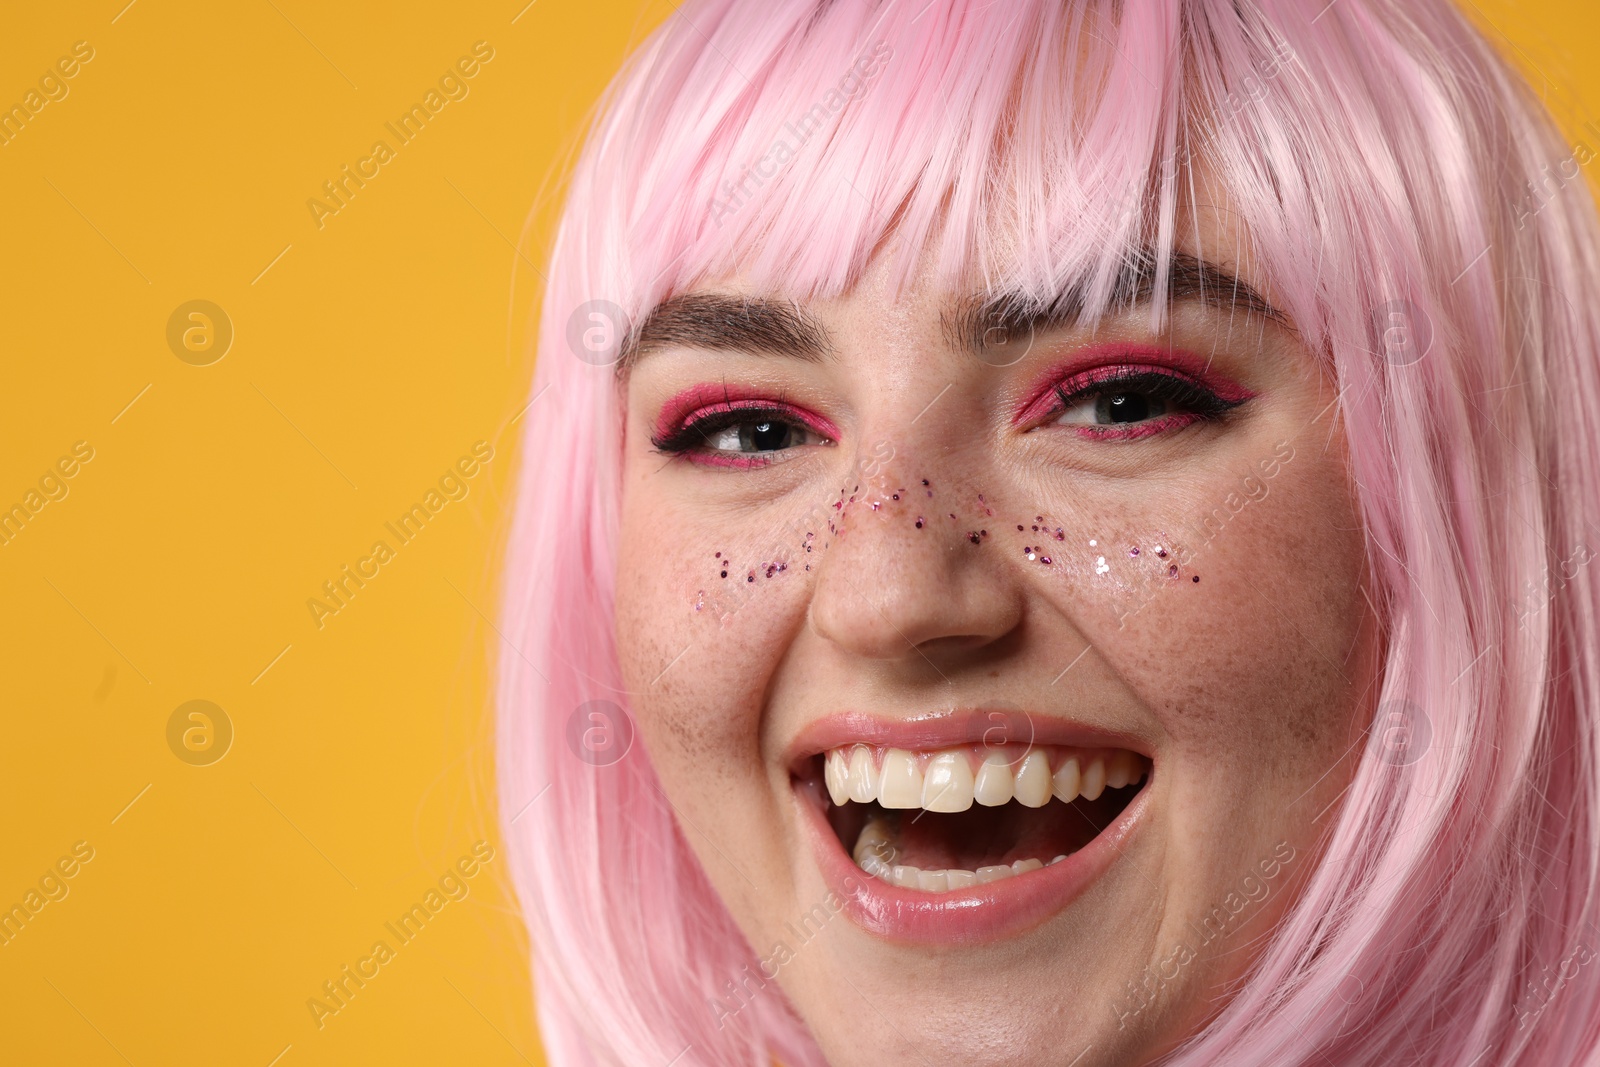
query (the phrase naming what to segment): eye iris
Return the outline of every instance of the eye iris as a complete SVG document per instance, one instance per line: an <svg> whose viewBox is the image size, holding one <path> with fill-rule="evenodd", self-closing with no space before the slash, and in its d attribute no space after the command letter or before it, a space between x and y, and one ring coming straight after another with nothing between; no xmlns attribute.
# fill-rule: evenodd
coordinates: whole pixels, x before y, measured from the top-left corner
<svg viewBox="0 0 1600 1067"><path fill-rule="evenodd" d="M767 421L750 424L745 436L747 448L757 451L775 451L788 447L792 428L787 424Z"/></svg>
<svg viewBox="0 0 1600 1067"><path fill-rule="evenodd" d="M1106 424L1139 422L1164 413L1166 405L1160 400L1141 393L1113 393L1101 395L1096 405L1096 422Z"/></svg>

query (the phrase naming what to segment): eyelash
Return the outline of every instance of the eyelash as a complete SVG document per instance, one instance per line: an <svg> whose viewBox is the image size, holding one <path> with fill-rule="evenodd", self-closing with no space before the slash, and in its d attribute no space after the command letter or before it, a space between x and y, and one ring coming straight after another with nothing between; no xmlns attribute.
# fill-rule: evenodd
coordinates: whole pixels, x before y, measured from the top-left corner
<svg viewBox="0 0 1600 1067"><path fill-rule="evenodd" d="M730 403L717 404L716 409L693 414L680 425L652 437L651 443L658 452L707 465L737 467L743 469L763 467L772 463L771 453L739 453L716 450L704 450L708 439L721 431L748 423L767 422L780 423L827 439L827 434L800 417L792 407L762 403Z"/></svg>
<svg viewBox="0 0 1600 1067"><path fill-rule="evenodd" d="M1051 388L1058 401L1036 426L1050 425L1084 400L1106 394L1141 393L1188 410L1181 413L1163 414L1114 428L1116 424L1069 427L1083 437L1098 440L1130 440L1159 434L1200 422L1219 421L1248 400L1248 396L1228 400L1192 379L1163 371L1138 367L1102 367L1080 374ZM657 452L707 465L753 469L771 464L773 453L738 453L704 448L712 435L739 425L764 421L783 424L827 439L827 435L804 419L780 397L776 403L726 401L691 415L677 426L653 436L650 441Z"/></svg>
<svg viewBox="0 0 1600 1067"><path fill-rule="evenodd" d="M1120 429L1114 424L1068 427L1083 437L1098 440L1131 440L1174 430L1199 422L1216 422L1247 401L1249 396L1227 399L1192 379L1153 369L1128 367L1108 367L1085 372L1052 387L1058 403L1039 421L1038 426L1049 425L1089 398L1118 394L1143 394L1188 410L1181 413L1163 414L1124 424Z"/></svg>

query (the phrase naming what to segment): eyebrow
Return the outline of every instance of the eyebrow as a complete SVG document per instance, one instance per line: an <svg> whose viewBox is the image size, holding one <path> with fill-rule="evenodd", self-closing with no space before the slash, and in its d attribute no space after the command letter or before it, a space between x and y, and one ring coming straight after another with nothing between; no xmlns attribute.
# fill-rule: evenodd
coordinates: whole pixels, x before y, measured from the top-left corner
<svg viewBox="0 0 1600 1067"><path fill-rule="evenodd" d="M994 344L1005 344L1009 338L1078 325L1087 311L1087 281L1080 281L1047 303L1021 293L1005 293L971 302L944 317L944 326L953 344L979 354ZM1292 330L1292 321L1247 283L1215 263L1184 253L1173 253L1168 260L1167 304L1195 301L1232 313L1240 311L1262 317ZM1111 286L1107 309L1125 311L1151 300L1155 293L1157 259L1153 251L1143 250L1125 259Z"/></svg>
<svg viewBox="0 0 1600 1067"><path fill-rule="evenodd" d="M753 352L821 363L832 354L826 328L796 303L761 298L689 292L661 302L629 338L616 365L617 378L624 378L644 355L661 348L683 346L715 351ZM1079 324L1087 308L1087 282L1080 281L1049 302L1013 291L968 302L943 316L943 327L953 344L978 353L1009 338ZM1168 260L1168 304L1194 300L1230 312L1244 311L1293 329L1291 321L1247 283L1219 265L1185 253L1174 253ZM1144 250L1125 258L1113 283L1107 305L1113 310L1128 310L1154 297L1158 263L1153 252Z"/></svg>
<svg viewBox="0 0 1600 1067"><path fill-rule="evenodd" d="M822 325L798 305L774 300L703 293L689 293L670 298L656 307L626 344L617 365L617 375L622 378L642 356L655 349L678 345L720 351L746 351L820 362L830 354L827 332Z"/></svg>

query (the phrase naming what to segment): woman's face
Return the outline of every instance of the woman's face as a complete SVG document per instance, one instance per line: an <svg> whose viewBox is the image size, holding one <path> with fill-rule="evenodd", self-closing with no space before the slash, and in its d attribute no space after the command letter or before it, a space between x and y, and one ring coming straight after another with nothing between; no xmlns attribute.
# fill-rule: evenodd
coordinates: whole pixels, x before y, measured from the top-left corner
<svg viewBox="0 0 1600 1067"><path fill-rule="evenodd" d="M1359 753L1376 642L1361 584L1363 555L1332 382L1270 305L1273 286L1246 260L1214 252L1241 247L1225 212L1201 211L1177 268L1167 325L1151 333L1149 298L1087 330L1070 319L1032 323L925 283L892 297L887 252L846 296L806 304L729 279L673 301L650 325L628 370L617 640L639 732L685 835L761 962L726 978L709 1013L725 1025L759 998L787 996L834 1067L907 1063L1130 1065L1171 1046L1211 1015L1291 900Z"/></svg>

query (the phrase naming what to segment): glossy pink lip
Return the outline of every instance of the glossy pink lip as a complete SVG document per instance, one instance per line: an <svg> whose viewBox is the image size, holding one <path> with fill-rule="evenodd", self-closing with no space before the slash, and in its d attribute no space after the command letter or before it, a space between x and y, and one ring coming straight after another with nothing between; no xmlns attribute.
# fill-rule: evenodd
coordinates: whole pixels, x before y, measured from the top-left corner
<svg viewBox="0 0 1600 1067"><path fill-rule="evenodd" d="M1023 934L1063 910L1110 867L1145 819L1155 772L1149 745L1128 734L1006 708L974 708L904 719L887 719L859 712L839 712L808 725L788 747L788 764L794 777L794 793L824 881L844 902L844 910L858 926L887 940L932 945L981 944ZM1106 829L1066 859L1036 871L963 890L934 894L890 885L866 873L852 860L826 816L828 798L812 761L818 753L854 743L921 749L976 743L1031 743L1095 748L1124 748L1152 759L1152 770L1136 796Z"/></svg>
<svg viewBox="0 0 1600 1067"><path fill-rule="evenodd" d="M1113 343L1100 345L1074 353L1054 363L1036 378L1012 419L1013 426L1043 416L1053 401L1052 394L1057 384L1074 376L1099 367L1117 365L1143 365L1178 373L1209 390L1224 401L1235 402L1251 399L1258 394L1213 371L1209 361L1189 351L1144 344Z"/></svg>

